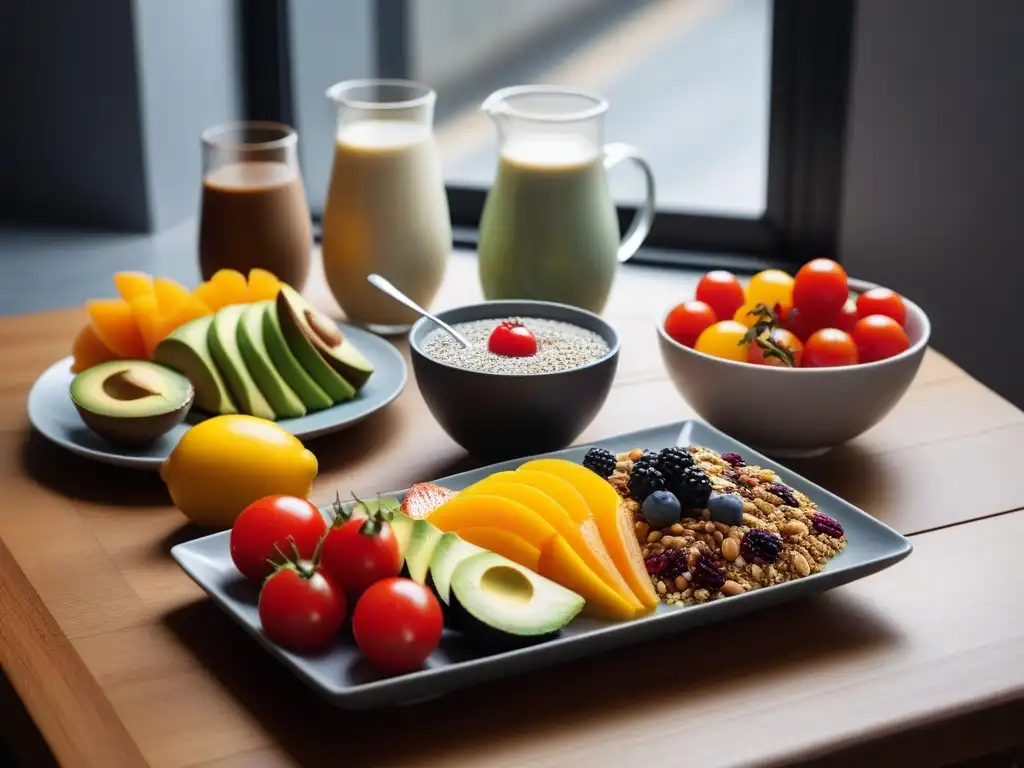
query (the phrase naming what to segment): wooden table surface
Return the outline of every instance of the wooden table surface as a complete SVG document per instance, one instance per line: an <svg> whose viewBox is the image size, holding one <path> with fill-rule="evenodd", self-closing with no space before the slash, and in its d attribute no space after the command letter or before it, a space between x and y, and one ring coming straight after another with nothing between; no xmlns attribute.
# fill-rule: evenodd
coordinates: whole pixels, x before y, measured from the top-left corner
<svg viewBox="0 0 1024 768"><path fill-rule="evenodd" d="M0 320L0 504L0 663L58 760L67 766L168 766L373 765L462 766L774 764L818 758L853 765L920 765L993 751L1021 740L1013 726L1024 710L1024 583L1016 563L1023 534L1024 484L1018 456L1024 441L1024 414L932 350L909 393L881 425L823 458L790 466L914 538L915 553L894 568L820 597L727 623L452 694L431 703L379 712L343 712L322 703L213 606L167 555L172 544L201 535L173 508L157 475L103 467L64 453L30 431L25 414L26 393L39 372L66 353L84 313L71 310ZM321 462L313 501L326 502L338 488L369 495L474 466L433 422L412 379L402 396L386 410L345 433L309 442ZM619 373L610 398L581 441L693 416L663 373L653 327L659 309L693 291L693 275L628 265L622 270L606 313L625 338ZM437 307L469 302L479 298L473 259L456 255ZM337 311L318 277L306 292L319 306Z"/></svg>

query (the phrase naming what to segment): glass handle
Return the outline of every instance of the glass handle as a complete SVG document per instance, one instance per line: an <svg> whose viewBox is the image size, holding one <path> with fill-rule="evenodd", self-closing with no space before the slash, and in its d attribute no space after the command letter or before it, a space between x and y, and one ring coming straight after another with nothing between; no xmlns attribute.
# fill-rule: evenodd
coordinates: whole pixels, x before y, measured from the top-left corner
<svg viewBox="0 0 1024 768"><path fill-rule="evenodd" d="M617 252L618 262L625 262L635 254L647 236L651 228L656 211L655 179L651 166L637 148L623 143L613 143L603 146L604 157L603 164L606 172L625 160L632 160L644 174L646 185L645 201L630 224Z"/></svg>

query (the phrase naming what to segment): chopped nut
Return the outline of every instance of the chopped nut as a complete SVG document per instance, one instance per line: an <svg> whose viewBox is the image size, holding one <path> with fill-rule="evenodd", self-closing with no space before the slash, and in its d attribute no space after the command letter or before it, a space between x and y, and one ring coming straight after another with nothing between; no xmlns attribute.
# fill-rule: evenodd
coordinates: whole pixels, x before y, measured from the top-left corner
<svg viewBox="0 0 1024 768"><path fill-rule="evenodd" d="M642 555L645 559L646 558L651 554L650 549L649 547L645 546L642 549Z"/></svg>
<svg viewBox="0 0 1024 768"><path fill-rule="evenodd" d="M734 596L742 593L746 590L742 585L735 581L731 580L726 580L720 590L725 596Z"/></svg>
<svg viewBox="0 0 1024 768"><path fill-rule="evenodd" d="M730 538L722 541L721 548L722 556L728 561L735 561L739 555L740 550L740 546L736 539Z"/></svg>
<svg viewBox="0 0 1024 768"><path fill-rule="evenodd" d="M804 523L798 520L790 520L779 525L779 532L786 536L796 536L808 533L808 528Z"/></svg>
<svg viewBox="0 0 1024 768"><path fill-rule="evenodd" d="M693 593L693 599L699 602L703 602L708 600L710 596L710 592L705 589L696 589Z"/></svg>
<svg viewBox="0 0 1024 768"><path fill-rule="evenodd" d="M624 473L629 473L632 468L633 462L627 459L617 461L615 468L616 471Z"/></svg>
<svg viewBox="0 0 1024 768"><path fill-rule="evenodd" d="M747 564L743 556L739 555L734 561L737 567L745 567Z"/></svg>
<svg viewBox="0 0 1024 768"><path fill-rule="evenodd" d="M643 457L644 451L641 449L634 449L628 453L628 458L633 461L636 461Z"/></svg>
<svg viewBox="0 0 1024 768"><path fill-rule="evenodd" d="M674 523L671 527L672 534L677 535L683 534L684 530L685 530L681 523Z"/></svg>
<svg viewBox="0 0 1024 768"><path fill-rule="evenodd" d="M763 573L761 568L758 564L754 564L750 566L750 571L751 575L756 581L760 582L763 577Z"/></svg>
<svg viewBox="0 0 1024 768"><path fill-rule="evenodd" d="M683 549L686 545L686 540L682 537L672 537L672 545L671 545L673 549Z"/></svg>
<svg viewBox="0 0 1024 768"><path fill-rule="evenodd" d="M660 543L655 543L650 546L650 554L660 554L665 551L665 547Z"/></svg>
<svg viewBox="0 0 1024 768"><path fill-rule="evenodd" d="M649 543L653 543L659 541L663 534L659 531L655 530L648 533L646 538Z"/></svg>
<svg viewBox="0 0 1024 768"><path fill-rule="evenodd" d="M793 553L793 566L797 573L802 577L809 575L810 571L810 566L804 556L798 552Z"/></svg>
<svg viewBox="0 0 1024 768"><path fill-rule="evenodd" d="M721 531L716 530L713 534L714 541L718 544L723 543L724 537Z"/></svg>
<svg viewBox="0 0 1024 768"><path fill-rule="evenodd" d="M649 531L649 525L644 521L637 521L635 524L635 530L636 534L639 539L645 539Z"/></svg>
<svg viewBox="0 0 1024 768"><path fill-rule="evenodd" d="M716 530L714 523L709 521L705 523L704 529L708 534L712 533Z"/></svg>
<svg viewBox="0 0 1024 768"><path fill-rule="evenodd" d="M663 595L667 594L667 584L663 581L659 580L656 585L656 590L659 595Z"/></svg>
<svg viewBox="0 0 1024 768"><path fill-rule="evenodd" d="M681 575L675 576L674 583L675 587L678 592L684 591L689 585L686 579Z"/></svg>

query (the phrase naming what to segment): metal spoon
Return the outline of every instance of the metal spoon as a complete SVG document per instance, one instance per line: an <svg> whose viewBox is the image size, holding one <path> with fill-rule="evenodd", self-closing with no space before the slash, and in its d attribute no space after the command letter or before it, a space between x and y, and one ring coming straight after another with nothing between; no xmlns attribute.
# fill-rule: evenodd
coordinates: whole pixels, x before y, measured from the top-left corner
<svg viewBox="0 0 1024 768"><path fill-rule="evenodd" d="M367 276L368 282L376 288L424 317L428 318L451 336L466 350L473 346L467 339L448 324L438 318L423 308L398 289L384 277L374 273Z"/></svg>

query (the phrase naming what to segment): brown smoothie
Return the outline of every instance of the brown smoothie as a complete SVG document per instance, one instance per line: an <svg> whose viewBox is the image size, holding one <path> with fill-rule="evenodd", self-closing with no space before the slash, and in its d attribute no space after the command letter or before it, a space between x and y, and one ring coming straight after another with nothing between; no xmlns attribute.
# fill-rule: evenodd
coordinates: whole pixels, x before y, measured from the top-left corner
<svg viewBox="0 0 1024 768"><path fill-rule="evenodd" d="M253 267L264 268L300 291L308 275L312 245L311 220L302 181L296 169L282 162L259 161L228 164L215 169L205 176L203 184L199 250L201 272L204 279L209 279L218 269L231 268L246 274Z"/></svg>

